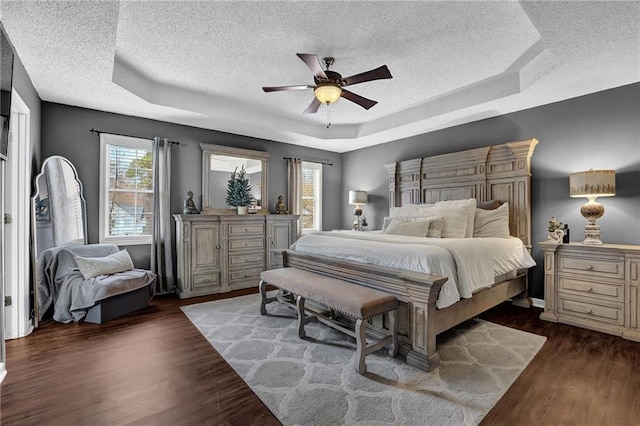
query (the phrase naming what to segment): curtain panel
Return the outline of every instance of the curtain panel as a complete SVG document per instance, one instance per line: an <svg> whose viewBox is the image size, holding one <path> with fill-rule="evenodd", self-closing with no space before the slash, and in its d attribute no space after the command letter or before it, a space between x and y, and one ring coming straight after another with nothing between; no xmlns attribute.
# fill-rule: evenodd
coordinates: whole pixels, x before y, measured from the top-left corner
<svg viewBox="0 0 640 426"><path fill-rule="evenodd" d="M152 271L157 274L155 293L160 294L173 293L175 286L175 279L173 270L172 251L172 218L170 204L171 164L171 155L172 145L166 138L162 139L154 137L153 154L154 200L154 213L153 217L154 223L152 237L150 264Z"/></svg>

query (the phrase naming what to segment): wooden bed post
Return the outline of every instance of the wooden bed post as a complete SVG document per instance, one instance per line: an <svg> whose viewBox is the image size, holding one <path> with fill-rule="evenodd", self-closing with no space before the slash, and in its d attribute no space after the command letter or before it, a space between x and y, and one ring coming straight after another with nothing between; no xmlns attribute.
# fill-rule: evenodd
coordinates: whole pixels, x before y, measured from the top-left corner
<svg viewBox="0 0 640 426"><path fill-rule="evenodd" d="M407 286L408 292L411 299L412 335L412 350L406 354L407 363L423 370L429 371L439 366L440 362L440 356L436 349L436 332L435 325L436 301L442 285L447 279L443 279L439 284L435 284L429 287L410 285Z"/></svg>

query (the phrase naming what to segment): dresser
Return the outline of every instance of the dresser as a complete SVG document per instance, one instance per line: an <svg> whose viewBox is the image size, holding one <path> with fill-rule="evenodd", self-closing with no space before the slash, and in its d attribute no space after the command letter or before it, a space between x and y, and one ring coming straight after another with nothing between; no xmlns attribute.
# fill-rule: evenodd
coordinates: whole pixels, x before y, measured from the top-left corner
<svg viewBox="0 0 640 426"><path fill-rule="evenodd" d="M543 241L540 245L544 252L545 311L539 316L545 320L573 325L619 336L634 341L640 341L640 246L607 244L599 246L590 246L579 243L555 244Z"/></svg>
<svg viewBox="0 0 640 426"><path fill-rule="evenodd" d="M224 292L256 286L259 282L259 275L263 270L281 267L282 263L281 252L295 242L298 215L271 215L267 214L245 215L193 215L175 214L174 218L176 222L177 271L177 293L180 298L185 298Z"/></svg>

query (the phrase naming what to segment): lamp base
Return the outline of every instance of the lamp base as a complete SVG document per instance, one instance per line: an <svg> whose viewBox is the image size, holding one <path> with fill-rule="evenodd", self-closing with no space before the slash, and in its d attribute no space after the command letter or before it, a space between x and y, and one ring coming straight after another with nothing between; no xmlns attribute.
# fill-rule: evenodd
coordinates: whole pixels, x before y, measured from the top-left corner
<svg viewBox="0 0 640 426"><path fill-rule="evenodd" d="M585 238L582 244L587 245L602 245L603 243L600 238L600 226L595 224L589 224L585 226Z"/></svg>

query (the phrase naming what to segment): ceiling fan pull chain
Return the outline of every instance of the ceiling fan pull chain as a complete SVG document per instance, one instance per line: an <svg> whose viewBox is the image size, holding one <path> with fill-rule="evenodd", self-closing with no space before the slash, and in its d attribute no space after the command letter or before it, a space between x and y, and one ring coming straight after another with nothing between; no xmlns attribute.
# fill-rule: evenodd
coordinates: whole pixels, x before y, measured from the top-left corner
<svg viewBox="0 0 640 426"><path fill-rule="evenodd" d="M327 102L327 129L330 128L331 124L330 117L330 104L331 103Z"/></svg>

